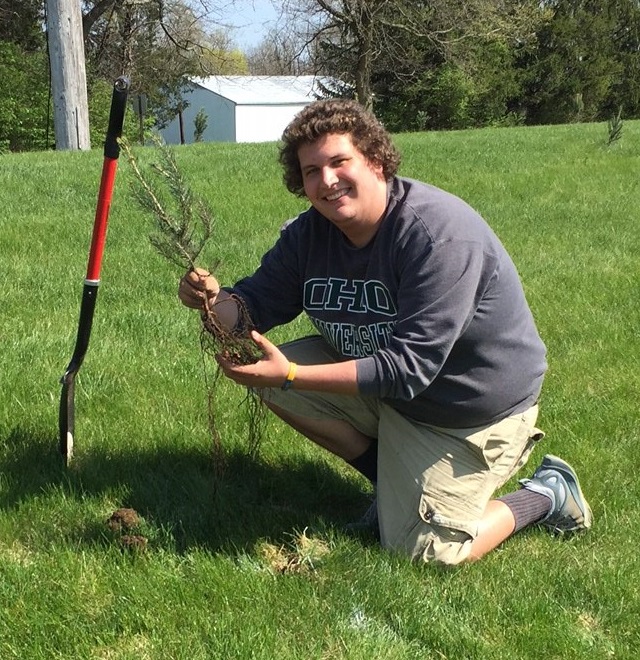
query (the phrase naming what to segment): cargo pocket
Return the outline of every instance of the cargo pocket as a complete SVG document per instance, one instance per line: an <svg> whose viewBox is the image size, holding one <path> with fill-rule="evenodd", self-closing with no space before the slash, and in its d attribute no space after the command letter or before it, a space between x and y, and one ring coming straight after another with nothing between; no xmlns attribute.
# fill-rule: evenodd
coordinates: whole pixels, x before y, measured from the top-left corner
<svg viewBox="0 0 640 660"><path fill-rule="evenodd" d="M447 565L456 565L466 560L469 556L471 545L478 533L478 521L470 511L464 511L464 507L456 509L438 501L434 494L424 491L420 500L419 513L422 523L418 527L418 531L412 557L428 562L435 562Z"/></svg>
<svg viewBox="0 0 640 660"><path fill-rule="evenodd" d="M481 453L483 463L496 480L492 487L495 490L500 487L516 474L527 461L536 444L544 438L544 433L529 424L526 413L520 416L513 416L489 428L488 432L477 438L471 439L474 445Z"/></svg>

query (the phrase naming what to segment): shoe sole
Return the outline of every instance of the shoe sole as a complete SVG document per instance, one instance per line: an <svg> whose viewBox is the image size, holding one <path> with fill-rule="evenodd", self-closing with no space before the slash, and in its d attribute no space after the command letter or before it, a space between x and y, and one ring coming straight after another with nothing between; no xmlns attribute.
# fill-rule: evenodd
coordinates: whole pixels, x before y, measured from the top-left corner
<svg viewBox="0 0 640 660"><path fill-rule="evenodd" d="M593 517L591 509L587 501L582 492L577 475L571 466L559 457L549 454L544 456L539 469L551 469L560 472L564 478L574 499L584 505L583 516L584 520L582 524L572 529L558 530L557 531L573 532L582 529L589 529L592 524Z"/></svg>

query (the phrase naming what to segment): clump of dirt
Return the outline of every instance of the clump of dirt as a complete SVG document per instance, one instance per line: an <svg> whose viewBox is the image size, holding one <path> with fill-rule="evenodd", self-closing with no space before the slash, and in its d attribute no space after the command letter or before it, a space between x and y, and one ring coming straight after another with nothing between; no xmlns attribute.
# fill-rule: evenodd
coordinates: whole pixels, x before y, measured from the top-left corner
<svg viewBox="0 0 640 660"><path fill-rule="evenodd" d="M143 552L147 549L148 540L143 534L135 533L144 521L135 510L131 508L119 508L107 519L106 524L110 531L117 535L117 540L122 548L125 550L138 553Z"/></svg>
<svg viewBox="0 0 640 660"><path fill-rule="evenodd" d="M119 508L110 516L106 523L109 528L110 529L115 532L128 531L133 529L139 525L141 520L137 512L131 508Z"/></svg>
<svg viewBox="0 0 640 660"><path fill-rule="evenodd" d="M124 549L134 552L143 552L146 550L148 542L147 538L141 535L123 535L120 539L120 543Z"/></svg>

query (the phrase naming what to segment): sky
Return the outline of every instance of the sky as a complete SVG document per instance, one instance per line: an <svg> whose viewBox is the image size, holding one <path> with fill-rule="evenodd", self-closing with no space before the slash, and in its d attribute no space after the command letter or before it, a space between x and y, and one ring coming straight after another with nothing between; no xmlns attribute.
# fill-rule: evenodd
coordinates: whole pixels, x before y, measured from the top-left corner
<svg viewBox="0 0 640 660"><path fill-rule="evenodd" d="M258 45L268 30L275 26L277 14L270 0L235 0L232 6L224 10L224 23L234 26L231 36L240 48L249 48Z"/></svg>

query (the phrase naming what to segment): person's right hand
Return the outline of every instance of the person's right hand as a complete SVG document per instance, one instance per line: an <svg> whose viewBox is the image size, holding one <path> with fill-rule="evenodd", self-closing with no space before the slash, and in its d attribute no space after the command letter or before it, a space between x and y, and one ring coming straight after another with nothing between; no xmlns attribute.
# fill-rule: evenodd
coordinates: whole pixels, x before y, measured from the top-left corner
<svg viewBox="0 0 640 660"><path fill-rule="evenodd" d="M188 307L196 309L203 309L205 300L209 301L206 307L210 308L214 303L220 290L219 284L215 277L205 270L197 267L195 270L190 270L181 278L178 291L178 296L183 304Z"/></svg>

